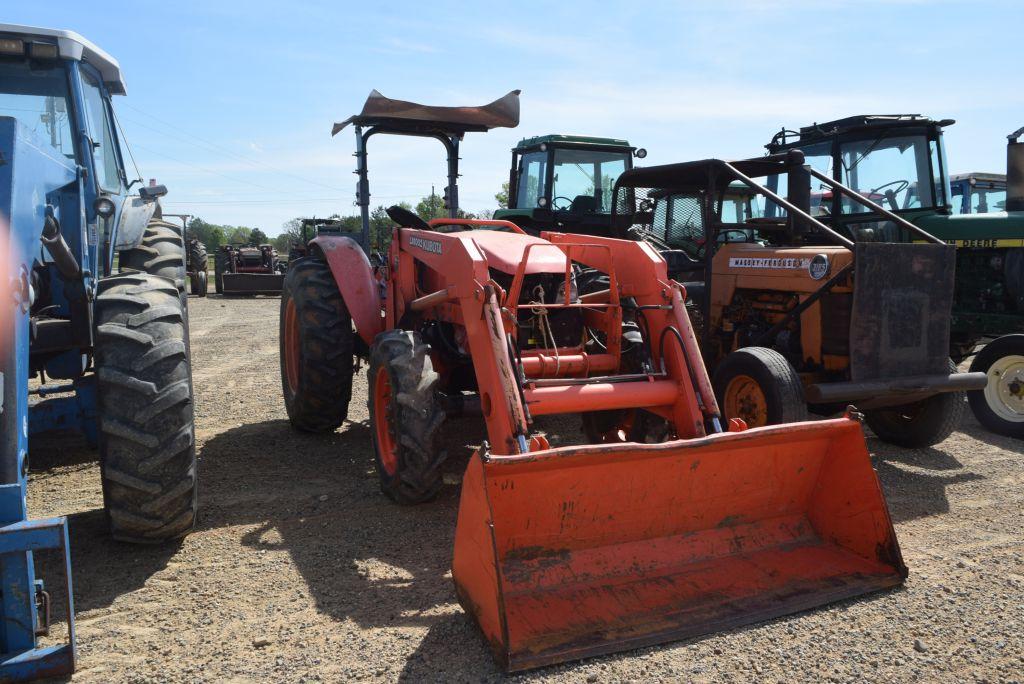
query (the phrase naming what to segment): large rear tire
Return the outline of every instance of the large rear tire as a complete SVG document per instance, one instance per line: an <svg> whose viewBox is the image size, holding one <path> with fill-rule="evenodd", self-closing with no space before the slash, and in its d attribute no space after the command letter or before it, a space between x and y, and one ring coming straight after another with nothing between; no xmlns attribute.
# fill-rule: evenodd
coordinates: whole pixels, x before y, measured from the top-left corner
<svg viewBox="0 0 1024 684"><path fill-rule="evenodd" d="M223 295L224 289L223 277L225 272L228 271L228 255L220 251L215 256L215 292L219 295Z"/></svg>
<svg viewBox="0 0 1024 684"><path fill-rule="evenodd" d="M192 388L185 313L177 287L168 279L140 273L117 276L100 281L95 307L96 338L95 361L98 394L100 465L105 508L112 536L117 540L140 543L156 543L184 536L193 528L197 509L197 489Z"/></svg>
<svg viewBox="0 0 1024 684"><path fill-rule="evenodd" d="M394 501L403 504L416 504L431 500L436 496L442 485L441 466L446 458L439 439L445 414L437 393L439 376L433 369L428 346L422 342L417 333L400 330L391 330L378 335L370 352L369 377L370 388L369 411L381 490Z"/></svg>
<svg viewBox="0 0 1024 684"><path fill-rule="evenodd" d="M150 274L163 277L172 281L180 293L184 293L186 273L184 243L180 228L168 222L155 218L150 220L144 232L142 241L136 248L119 252L119 268L122 273L130 271Z"/></svg>
<svg viewBox="0 0 1024 684"><path fill-rule="evenodd" d="M306 432L330 432L339 427L346 418L352 390L354 333L349 313L328 265L318 258L308 258L299 262L287 273L282 290L279 338L282 387L287 412L292 426Z"/></svg>
<svg viewBox="0 0 1024 684"><path fill-rule="evenodd" d="M945 440L960 424L966 409L965 392L955 392L935 395L923 400L909 404L864 411L865 422L879 438L888 443L907 448L922 448L932 446ZM956 365L949 361L950 372L956 372Z"/></svg>
<svg viewBox="0 0 1024 684"><path fill-rule="evenodd" d="M206 271L200 271L196 274L197 288L194 292L199 297L206 297L208 293L208 275Z"/></svg>
<svg viewBox="0 0 1024 684"><path fill-rule="evenodd" d="M188 268L193 274L191 282L192 293L199 297L205 297L207 294L207 280L208 258L207 251L205 245L197 240L190 242L189 247Z"/></svg>
<svg viewBox="0 0 1024 684"><path fill-rule="evenodd" d="M988 385L982 390L968 392L968 400L972 411L979 422L994 433L1012 437L1024 438L1024 334L1013 334L1001 337L989 343L975 356L970 368L970 372L985 372L988 378Z"/></svg>
<svg viewBox="0 0 1024 684"><path fill-rule="evenodd" d="M799 376L785 357L775 350L759 347L748 347L730 352L714 372L713 385L719 407L725 419L740 418L750 427L756 427L804 421L808 419L807 406Z"/></svg>

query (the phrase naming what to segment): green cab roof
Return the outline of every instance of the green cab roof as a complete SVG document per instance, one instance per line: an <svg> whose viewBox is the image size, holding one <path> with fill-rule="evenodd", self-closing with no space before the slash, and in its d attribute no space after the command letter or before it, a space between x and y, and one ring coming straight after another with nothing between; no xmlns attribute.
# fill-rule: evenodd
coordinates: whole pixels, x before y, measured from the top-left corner
<svg viewBox="0 0 1024 684"><path fill-rule="evenodd" d="M516 146L516 150L532 148L544 143L556 145L560 143L578 145L588 145L618 147L633 149L627 140L599 137L556 134L547 135L537 136L522 139Z"/></svg>

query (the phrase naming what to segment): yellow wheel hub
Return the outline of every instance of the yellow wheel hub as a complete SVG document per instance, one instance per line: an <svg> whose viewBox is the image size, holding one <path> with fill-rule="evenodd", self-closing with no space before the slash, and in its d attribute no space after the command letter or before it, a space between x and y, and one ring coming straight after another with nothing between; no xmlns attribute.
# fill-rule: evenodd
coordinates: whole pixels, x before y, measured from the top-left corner
<svg viewBox="0 0 1024 684"><path fill-rule="evenodd" d="M748 375L738 375L729 382L724 393L724 411L727 418L737 417L743 419L749 427L760 427L768 424L768 409L766 396L758 383Z"/></svg>

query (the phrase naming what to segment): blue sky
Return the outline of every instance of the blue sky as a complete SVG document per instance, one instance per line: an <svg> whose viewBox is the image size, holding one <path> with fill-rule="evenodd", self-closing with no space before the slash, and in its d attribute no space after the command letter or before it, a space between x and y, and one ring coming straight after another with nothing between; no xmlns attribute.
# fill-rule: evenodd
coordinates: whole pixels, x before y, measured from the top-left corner
<svg viewBox="0 0 1024 684"><path fill-rule="evenodd" d="M711 2L552 2L485 3L327 0L123 2L52 0L32 2L6 0L0 21L74 29L118 58L127 77L128 96L115 102L142 174L168 185L167 210L198 215L211 222L256 226L273 235L291 217L354 213L353 137L349 129L331 139L330 124L357 112L373 87L390 97L443 105L482 105L516 88L523 89L520 128L467 135L462 147L461 205L468 210L495 208L494 194L506 178L511 148L521 137L553 132L623 137L649 150L646 165L714 156L732 158L761 154L773 131L858 113L921 113L959 121L947 130L946 143L952 171L1005 169L1005 135L1024 124L1024 53L1020 52L1022 7L1018 2L784 0ZM444 151L435 141L377 137L369 143L372 204L414 200L445 185Z"/></svg>

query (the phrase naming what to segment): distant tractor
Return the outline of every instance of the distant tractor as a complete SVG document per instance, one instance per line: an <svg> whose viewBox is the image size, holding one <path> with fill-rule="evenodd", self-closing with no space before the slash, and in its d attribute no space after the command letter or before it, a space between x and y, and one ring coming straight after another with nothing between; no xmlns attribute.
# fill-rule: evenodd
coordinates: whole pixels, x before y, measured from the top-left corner
<svg viewBox="0 0 1024 684"><path fill-rule="evenodd" d="M165 212L161 215L165 218L179 218L182 222L182 227L186 240L186 276L189 282L190 293L199 297L205 297L208 291L207 280L208 262L207 247L194 234L190 234L187 228L188 220L193 217L188 214L170 214Z"/></svg>
<svg viewBox="0 0 1024 684"><path fill-rule="evenodd" d="M950 356L958 362L974 355L970 370L988 373L989 385L968 395L973 413L984 426L997 433L1024 438L1024 143L1019 140L1024 127L1008 136L1006 189L999 189L998 177L977 175L971 196L951 193L941 130L954 123L953 119L935 120L919 115L862 115L777 133L766 147L771 154L799 148L814 169L874 199L899 217L956 247L956 287L953 301ZM842 234L858 242L921 240L899 223L862 210L839 193L811 193L813 214ZM768 206L768 218L776 210Z"/></svg>
<svg viewBox="0 0 1024 684"><path fill-rule="evenodd" d="M607 236L611 235L612 194L616 180L624 172L633 168L633 157L644 158L647 150L632 147L627 140L564 135L545 135L523 139L512 151L512 162L509 178L508 207L494 213L494 220L509 220L534 235L542 229Z"/></svg>
<svg viewBox="0 0 1024 684"><path fill-rule="evenodd" d="M971 172L962 174L953 174L950 179L950 206L953 214L982 214L1006 211L1006 174L979 172Z"/></svg>
<svg viewBox="0 0 1024 684"><path fill-rule="evenodd" d="M119 63L77 33L0 23L0 403L0 681L67 675L75 667L74 622L66 519L25 520L29 451L39 432L76 429L98 450L104 505L111 536L126 542L155 543L182 537L192 529L196 514L196 473L192 386L187 328L183 234L178 227L159 218L158 198L167 192L163 186L140 186L134 193L125 170L111 99L126 92ZM36 639L49 628L49 595L35 576L33 550L58 549L64 559L70 644L41 646Z"/></svg>
<svg viewBox="0 0 1024 684"><path fill-rule="evenodd" d="M854 402L876 435L885 441L907 447L928 447L945 439L957 426L965 410L964 391L985 387L983 373L957 373L948 356L955 250L870 200L826 177L814 177L799 150L758 158L729 162L714 159L648 167L625 172L616 183L614 216L616 225L632 224L632 233L655 233L672 278L684 284L706 364L712 369L716 395L726 418L741 418L751 427L806 419L808 409L827 416ZM827 188L930 244L858 243L828 227L811 213L812 188ZM783 208L786 214L767 219L751 208L768 204ZM788 187L784 198L756 181L764 177Z"/></svg>
<svg viewBox="0 0 1024 684"><path fill-rule="evenodd" d="M270 244L251 244L236 243L221 246L215 257L215 289L217 294L234 295L280 294L283 283L285 266L280 260L277 250Z"/></svg>
<svg viewBox="0 0 1024 684"><path fill-rule="evenodd" d="M291 265L298 259L308 255L308 245L311 240L321 234L338 234L346 232L352 232L340 219L323 219L315 218L304 218L300 220L300 235L299 240L290 242L287 265Z"/></svg>

